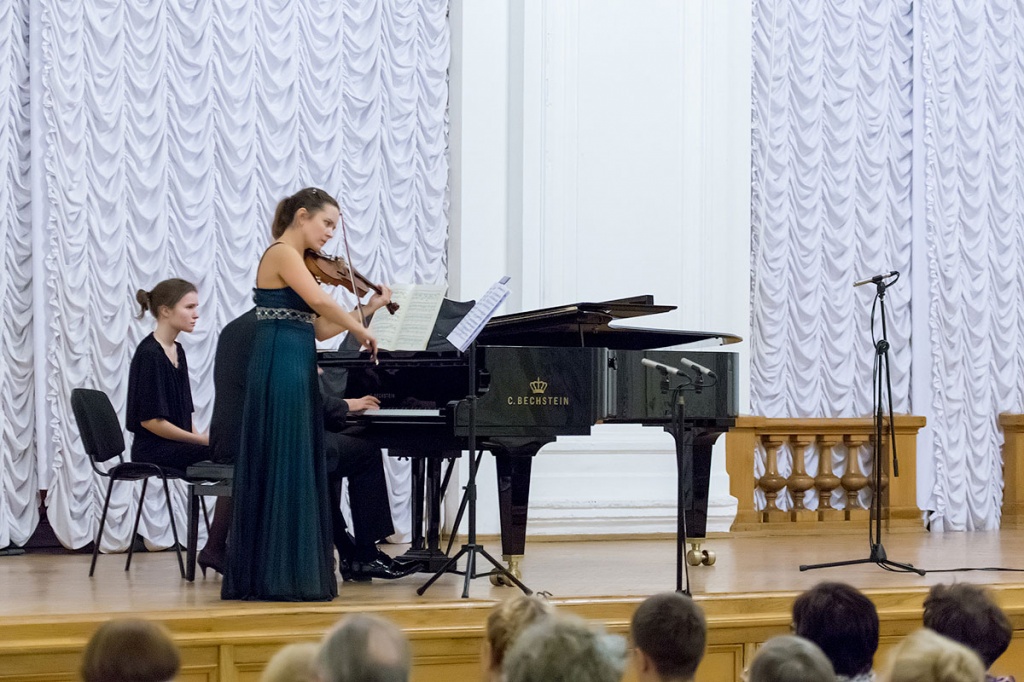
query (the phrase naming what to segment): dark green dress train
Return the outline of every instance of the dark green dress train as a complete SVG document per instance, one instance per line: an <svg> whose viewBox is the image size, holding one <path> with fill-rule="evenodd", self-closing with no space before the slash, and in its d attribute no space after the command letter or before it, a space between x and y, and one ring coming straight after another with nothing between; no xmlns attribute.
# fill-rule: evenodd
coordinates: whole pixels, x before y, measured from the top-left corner
<svg viewBox="0 0 1024 682"><path fill-rule="evenodd" d="M254 289L258 320L248 372L240 448L235 465L234 508L222 599L308 601L332 600L337 594L337 582L334 574L330 506L324 454L322 401L318 384L313 313L293 289Z"/></svg>

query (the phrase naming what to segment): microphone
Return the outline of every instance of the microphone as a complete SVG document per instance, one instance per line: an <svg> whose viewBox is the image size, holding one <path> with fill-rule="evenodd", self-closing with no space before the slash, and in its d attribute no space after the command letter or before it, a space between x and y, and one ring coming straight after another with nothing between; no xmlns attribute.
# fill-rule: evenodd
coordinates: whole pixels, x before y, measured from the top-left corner
<svg viewBox="0 0 1024 682"><path fill-rule="evenodd" d="M876 275L872 277L855 282L852 286L856 287L871 283L877 284L888 278L895 277L901 274L897 271L890 271L889 273Z"/></svg>
<svg viewBox="0 0 1024 682"><path fill-rule="evenodd" d="M679 357L678 362L683 366L706 376L706 377L714 381L717 377L716 374L708 368L683 357Z"/></svg>
<svg viewBox="0 0 1024 682"><path fill-rule="evenodd" d="M650 368L658 370L662 375L671 374L681 376L682 374L680 370L674 367L663 364L643 357L640 362L643 365Z"/></svg>

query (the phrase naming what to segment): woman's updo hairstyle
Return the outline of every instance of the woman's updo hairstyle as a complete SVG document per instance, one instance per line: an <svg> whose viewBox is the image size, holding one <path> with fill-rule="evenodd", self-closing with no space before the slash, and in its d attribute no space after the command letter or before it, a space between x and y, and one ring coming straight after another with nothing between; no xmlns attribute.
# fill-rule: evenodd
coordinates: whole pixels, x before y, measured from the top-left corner
<svg viewBox="0 0 1024 682"><path fill-rule="evenodd" d="M159 309L164 306L172 310L182 298L189 293L197 292L196 286L190 282L177 278L172 278L159 283L149 292L139 289L136 294L136 299L141 308L138 318L143 318L147 310L152 314L154 318L159 319Z"/></svg>
<svg viewBox="0 0 1024 682"><path fill-rule="evenodd" d="M340 209L338 201L322 189L309 187L301 190L293 195L281 200L277 206L271 228L272 237L277 240L282 236L288 227L292 223L297 212L304 208L311 214L317 212L326 205L331 205Z"/></svg>

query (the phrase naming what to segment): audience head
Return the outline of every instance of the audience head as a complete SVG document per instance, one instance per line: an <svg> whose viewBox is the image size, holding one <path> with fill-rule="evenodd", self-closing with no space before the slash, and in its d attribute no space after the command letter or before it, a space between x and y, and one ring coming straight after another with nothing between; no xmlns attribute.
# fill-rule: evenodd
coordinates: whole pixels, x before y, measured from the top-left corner
<svg viewBox="0 0 1024 682"><path fill-rule="evenodd" d="M836 582L823 582L800 595L794 602L792 610L794 633L815 643L830 660L837 675L852 677L870 672L879 642L879 620L876 608L872 601L852 586Z"/></svg>
<svg viewBox="0 0 1024 682"><path fill-rule="evenodd" d="M197 287L190 282L179 278L172 278L160 282L150 291L139 289L136 294L136 299L140 307L139 320L149 311L155 319L160 320L162 314L169 315L174 313L176 308L188 294L197 294ZM196 305L198 305L198 297L196 296Z"/></svg>
<svg viewBox="0 0 1024 682"><path fill-rule="evenodd" d="M545 600L537 596L520 594L499 604L490 612L486 624L486 637L484 643L483 665L488 677L500 679L501 669L506 653L519 636L528 626L553 615L553 607Z"/></svg>
<svg viewBox="0 0 1024 682"><path fill-rule="evenodd" d="M635 660L640 679L691 680L703 657L706 643L706 621L702 611L690 597L678 593L671 592L654 595L645 600L634 613L631 624L631 634L635 648Z"/></svg>
<svg viewBox="0 0 1024 682"><path fill-rule="evenodd" d="M555 616L543 619L527 628L515 642L506 654L503 669L506 682L619 682L625 667L625 642L619 637L611 637L597 631L578 618Z"/></svg>
<svg viewBox="0 0 1024 682"><path fill-rule="evenodd" d="M321 647L317 662L318 673L321 682L407 682L411 666L411 655L407 639L396 626L386 620L372 616L359 614L346 617L328 633Z"/></svg>
<svg viewBox="0 0 1024 682"><path fill-rule="evenodd" d="M1009 646L1012 635L1012 626L1004 613L981 587L966 583L933 586L924 602L923 623L925 627L962 644L973 650L981 659L986 668L990 667Z"/></svg>
<svg viewBox="0 0 1024 682"><path fill-rule="evenodd" d="M279 202L276 209L271 228L271 232L274 239L279 239L293 223L300 211L305 211L305 215L312 215L317 213L328 206L338 209L339 205L336 199L322 189L309 187L298 191L294 195L287 197Z"/></svg>
<svg viewBox="0 0 1024 682"><path fill-rule="evenodd" d="M319 651L319 645L312 643L293 643L283 647L270 659L260 678L261 682L317 682L316 661Z"/></svg>
<svg viewBox="0 0 1024 682"><path fill-rule="evenodd" d="M801 637L790 635L784 635L770 639L758 649L750 665L748 682L835 682L836 677L831 664L819 647L812 642Z"/></svg>
<svg viewBox="0 0 1024 682"><path fill-rule="evenodd" d="M81 669L81 675L84 682L168 682L174 679L180 668L179 653L167 630L162 625L138 619L115 619L102 624L95 632L85 648Z"/></svg>
<svg viewBox="0 0 1024 682"><path fill-rule="evenodd" d="M890 682L985 682L985 670L980 659L973 651L962 645L929 629L921 629L907 636L892 653L888 676L884 678Z"/></svg>

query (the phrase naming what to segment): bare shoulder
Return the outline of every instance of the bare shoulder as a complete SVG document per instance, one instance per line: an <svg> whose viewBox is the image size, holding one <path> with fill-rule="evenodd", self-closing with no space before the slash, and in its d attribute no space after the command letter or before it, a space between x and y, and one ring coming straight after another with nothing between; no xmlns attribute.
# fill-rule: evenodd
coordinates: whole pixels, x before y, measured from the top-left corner
<svg viewBox="0 0 1024 682"><path fill-rule="evenodd" d="M301 260L301 254L292 246L283 242L274 242L265 249L261 262L280 263Z"/></svg>
<svg viewBox="0 0 1024 682"><path fill-rule="evenodd" d="M275 242L268 247L261 258L257 271L257 286L268 288L277 288L284 284L282 273L297 266L303 267L301 254L294 248L287 244L279 242Z"/></svg>

